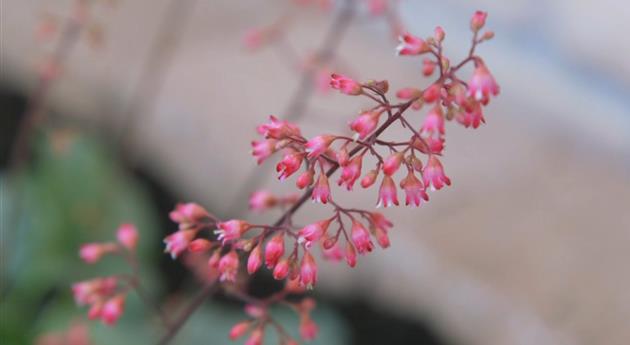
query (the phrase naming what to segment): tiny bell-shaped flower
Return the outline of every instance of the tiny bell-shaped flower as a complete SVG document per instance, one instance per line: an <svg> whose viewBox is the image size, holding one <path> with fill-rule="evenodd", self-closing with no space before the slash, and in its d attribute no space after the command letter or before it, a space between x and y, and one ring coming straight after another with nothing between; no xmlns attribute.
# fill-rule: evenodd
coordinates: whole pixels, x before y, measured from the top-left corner
<svg viewBox="0 0 630 345"><path fill-rule="evenodd" d="M399 168L402 162L404 156L403 152L396 152L391 155L385 159L385 161L383 165L383 170L384 174L388 176L392 176Z"/></svg>
<svg viewBox="0 0 630 345"><path fill-rule="evenodd" d="M289 262L287 258L281 258L275 266L273 271L273 275L274 279L278 280L282 280L286 278L288 276L289 270Z"/></svg>
<svg viewBox="0 0 630 345"><path fill-rule="evenodd" d="M465 110L464 112L460 112L457 117L456 120L465 127L467 128L471 127L475 129L479 127L483 123L485 123L485 119L483 115L482 107L479 103L475 103L470 110Z"/></svg>
<svg viewBox="0 0 630 345"><path fill-rule="evenodd" d="M326 219L306 226L299 231L298 236L298 243L304 243L306 248L310 248L313 242L317 241L324 236L327 230L332 219Z"/></svg>
<svg viewBox="0 0 630 345"><path fill-rule="evenodd" d="M328 177L322 172L319 176L318 180L312 192L312 200L315 202L325 204L331 199L330 193L330 189L328 179Z"/></svg>
<svg viewBox="0 0 630 345"><path fill-rule="evenodd" d="M253 141L251 142L252 148L252 155L257 159L257 164L261 164L264 160L273 154L276 150L276 145L277 141L273 139L267 139L269 140Z"/></svg>
<svg viewBox="0 0 630 345"><path fill-rule="evenodd" d="M347 165L343 166L340 178L338 181L338 185L342 185L345 183L348 191L352 190L353 186L355 182L361 175L362 161L363 156L360 155L353 158Z"/></svg>
<svg viewBox="0 0 630 345"><path fill-rule="evenodd" d="M479 59L475 60L476 67L471 79L469 82L468 91L468 95L474 97L475 100L480 102L485 105L489 102L490 95L495 96L499 94L499 87L494 78L483 62Z"/></svg>
<svg viewBox="0 0 630 345"><path fill-rule="evenodd" d="M387 232L393 225L393 223L385 217L382 213L376 212L371 212L370 215L370 220L373 225L378 228L380 228Z"/></svg>
<svg viewBox="0 0 630 345"><path fill-rule="evenodd" d="M441 26L437 26L434 30L434 38L437 42L441 42L444 40L445 36L445 32Z"/></svg>
<svg viewBox="0 0 630 345"><path fill-rule="evenodd" d="M397 194L396 186L391 176L385 175L379 190L378 200L377 207L390 207L394 205L398 206L399 204Z"/></svg>
<svg viewBox="0 0 630 345"><path fill-rule="evenodd" d="M232 326L232 327L229 333L229 338L232 340L236 340L244 335L248 332L251 325L251 321L242 321Z"/></svg>
<svg viewBox="0 0 630 345"><path fill-rule="evenodd" d="M180 224L180 229L185 229L194 224L202 221L209 216L208 212L201 206L195 203L179 203L174 210L170 212L169 216L172 221Z"/></svg>
<svg viewBox="0 0 630 345"><path fill-rule="evenodd" d="M122 315L124 311L125 301L125 295L120 294L111 298L104 303L100 311L100 315L101 321L105 324L110 326L115 325L118 320Z"/></svg>
<svg viewBox="0 0 630 345"><path fill-rule="evenodd" d="M301 135L300 130L297 126L286 121L280 120L275 117L276 116L270 115L270 122L257 126L256 131L263 136L268 139L272 139L281 140L290 137L300 137Z"/></svg>
<svg viewBox="0 0 630 345"><path fill-rule="evenodd" d="M267 191L261 190L255 192L250 196L249 201L249 208L254 211L261 212L273 207L278 203L278 199L271 193Z"/></svg>
<svg viewBox="0 0 630 345"><path fill-rule="evenodd" d="M426 166L424 167L423 174L424 186L430 186L436 190L441 189L445 185L450 185L451 183L450 179L445 175L442 164L435 155L431 155Z"/></svg>
<svg viewBox="0 0 630 345"><path fill-rule="evenodd" d="M436 65L436 63L430 59L429 58L425 58L423 61L422 71L423 75L427 77L432 75L435 69Z"/></svg>
<svg viewBox="0 0 630 345"><path fill-rule="evenodd" d="M314 171L309 169L310 170L305 171L301 174L298 177L296 181L296 185L299 189L303 189L311 185L312 185L313 181Z"/></svg>
<svg viewBox="0 0 630 345"><path fill-rule="evenodd" d="M218 240L222 241L223 245L227 242L239 239L246 231L250 229L251 225L245 221L241 220L234 219L223 222L217 223L218 229L213 232L218 236Z"/></svg>
<svg viewBox="0 0 630 345"><path fill-rule="evenodd" d="M335 137L332 135L320 135L315 137L308 141L305 145L305 150L308 154L306 157L310 159L318 157L325 152L333 141Z"/></svg>
<svg viewBox="0 0 630 345"><path fill-rule="evenodd" d="M280 258L284 255L285 248L284 245L284 237L281 232L270 239L267 243L265 249L265 263L268 268L271 268L275 266Z"/></svg>
<svg viewBox="0 0 630 345"><path fill-rule="evenodd" d="M400 43L396 49L398 55L418 55L429 51L430 49L428 44L422 39L407 33L399 37Z"/></svg>
<svg viewBox="0 0 630 345"><path fill-rule="evenodd" d="M378 170L370 170L363 178L361 181L361 185L363 188L367 188L373 185L375 182L378 175Z"/></svg>
<svg viewBox="0 0 630 345"><path fill-rule="evenodd" d="M117 233L117 239L120 244L128 250L132 251L136 248L138 240L138 232L136 227L132 224L123 224L118 228Z"/></svg>
<svg viewBox="0 0 630 345"><path fill-rule="evenodd" d="M237 253L233 250L223 256L219 261L218 265L218 269L220 274L220 278L219 278L221 282L234 282L236 279L236 275L238 271L239 259Z"/></svg>
<svg viewBox="0 0 630 345"><path fill-rule="evenodd" d="M364 254L372 251L374 246L370 238L369 232L365 228L361 223L353 219L352 222L351 238L353 243L356 247L359 254Z"/></svg>
<svg viewBox="0 0 630 345"><path fill-rule="evenodd" d="M435 102L439 100L441 94L442 86L439 84L435 83L425 89L422 95L423 99L426 103L431 103Z"/></svg>
<svg viewBox="0 0 630 345"><path fill-rule="evenodd" d="M430 135L436 134L441 135L445 135L445 128L444 119L441 107L437 104L426 116L423 123L421 130L422 133L426 133Z"/></svg>
<svg viewBox="0 0 630 345"><path fill-rule="evenodd" d="M362 92L362 88L360 84L352 79L347 77L343 75L333 73L331 76L330 85L333 89L338 89L343 93L349 95L360 95Z"/></svg>
<svg viewBox="0 0 630 345"><path fill-rule="evenodd" d="M310 341L314 340L317 336L319 329L317 325L311 318L308 314L303 314L301 317L299 329L300 333L300 337L306 341Z"/></svg>
<svg viewBox="0 0 630 345"><path fill-rule="evenodd" d="M390 241L387 232L381 228L375 226L374 230L374 234L377 241L377 242L381 248L385 249L389 247L390 245Z"/></svg>
<svg viewBox="0 0 630 345"><path fill-rule="evenodd" d="M202 238L198 238L192 241L189 243L188 248L191 252L205 252L209 251L212 247L212 242L206 239Z"/></svg>
<svg viewBox="0 0 630 345"><path fill-rule="evenodd" d="M350 127L352 131L356 132L355 137L362 139L366 138L377 126L381 112L373 111L367 111L362 113L354 120L350 123Z"/></svg>
<svg viewBox="0 0 630 345"><path fill-rule="evenodd" d="M417 207L421 205L421 199L428 201L429 198L426 192L422 182L414 175L412 170L409 170L408 175L400 183L400 187L405 191L406 197L405 205L412 205Z"/></svg>
<svg viewBox="0 0 630 345"><path fill-rule="evenodd" d="M475 32L479 31L480 29L484 27L486 20L487 16L487 12L480 11L476 11L472 16L470 26L472 31Z"/></svg>
<svg viewBox="0 0 630 345"><path fill-rule="evenodd" d="M276 170L279 174L278 178L282 181L289 177L299 169L302 163L303 159L303 154L296 152L290 152L285 154L282 160L276 165Z"/></svg>
<svg viewBox="0 0 630 345"><path fill-rule="evenodd" d="M356 251L352 243L348 242L347 241L346 248L346 252L345 257L346 255L346 261L349 267L353 268L355 267L357 262L356 255Z"/></svg>
<svg viewBox="0 0 630 345"><path fill-rule="evenodd" d="M80 258L85 262L89 264L92 264L97 262L101 259L103 255L116 251L118 247L112 243L88 243L84 244L80 247L79 254Z"/></svg>
<svg viewBox="0 0 630 345"><path fill-rule="evenodd" d="M312 288L316 284L317 280L317 266L315 261L309 251L305 251L301 262L300 269L300 283L308 288Z"/></svg>
<svg viewBox="0 0 630 345"><path fill-rule="evenodd" d="M250 253L247 264L247 270L249 274L253 274L254 273L261 267L262 263L262 248L261 250L262 245L260 244L256 246L253 249Z"/></svg>
<svg viewBox="0 0 630 345"><path fill-rule="evenodd" d="M249 338L245 341L244 345L261 345L263 344L264 334L264 329L260 326L259 326L252 332Z"/></svg>

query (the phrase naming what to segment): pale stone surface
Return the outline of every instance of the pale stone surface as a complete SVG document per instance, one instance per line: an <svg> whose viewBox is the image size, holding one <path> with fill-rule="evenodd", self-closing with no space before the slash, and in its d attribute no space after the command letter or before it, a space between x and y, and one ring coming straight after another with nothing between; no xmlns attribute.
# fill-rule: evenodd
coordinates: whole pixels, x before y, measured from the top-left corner
<svg viewBox="0 0 630 345"><path fill-rule="evenodd" d="M630 336L630 272L626 263L630 262L630 104L627 94L630 78L628 41L620 33L630 30L627 20L630 6L622 1L546 1L466 1L446 1L438 3L404 1L404 18L413 32L429 33L435 24L443 24L451 47L463 47L467 39L468 15L479 5L490 10L489 26L498 33L495 41L480 49L502 87L502 95L487 109L488 124L475 131L450 126L445 165L454 186L433 195L432 202L420 209L398 209L386 212L397 222L392 234L393 247L361 259L357 270L323 264L321 286L335 293L378 294L375 303L400 308L411 315L429 316L445 334L472 344L626 344ZM144 115L134 149L142 163L151 166L164 181L178 187L183 194L205 202L220 213L235 215L233 194L255 165L247 156L254 126L270 113L281 112L297 84L295 75L282 65L274 51L266 50L253 56L240 53L240 35L251 26L268 23L282 10L282 3L226 1L199 2L166 79L155 114ZM70 115L90 118L103 125L119 124L120 105L127 101L167 0L123 1L117 10L99 10L109 36L107 48L97 53L80 46L70 59L67 75L54 91L52 102ZM340 53L356 74L366 78L388 77L393 88L421 84L417 60L396 58L384 25L359 21L346 38ZM3 73L29 85L33 75L29 70L45 50L35 45L31 35L38 9L45 7L61 14L70 1L50 2L11 0L3 2ZM333 130L345 131L344 124L366 101L336 95L314 98L307 116L300 120L306 135ZM316 48L330 19L312 11L300 14L290 38L300 50ZM353 200L371 206L376 190L354 194ZM325 213L317 207L298 216L305 220ZM349 194L335 189L335 198L346 200ZM274 189L280 184L269 177L265 185ZM454 57L464 55L465 49L450 49Z"/></svg>

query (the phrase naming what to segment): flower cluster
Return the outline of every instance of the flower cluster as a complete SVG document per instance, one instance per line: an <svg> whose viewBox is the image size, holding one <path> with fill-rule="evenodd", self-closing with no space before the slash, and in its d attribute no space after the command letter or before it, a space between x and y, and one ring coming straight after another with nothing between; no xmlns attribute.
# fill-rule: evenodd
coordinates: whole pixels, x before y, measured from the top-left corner
<svg viewBox="0 0 630 345"><path fill-rule="evenodd" d="M135 277L115 276L101 277L75 283L72 288L75 301L79 306L89 305L88 318L93 319L100 319L104 324L114 325L124 312L125 301L128 291L135 283ZM82 245L79 252L80 257L88 264L92 264L100 260L104 254L121 254L135 267L135 251L138 240L138 232L135 226L131 224L122 224L117 231L117 242L97 243L91 243Z"/></svg>

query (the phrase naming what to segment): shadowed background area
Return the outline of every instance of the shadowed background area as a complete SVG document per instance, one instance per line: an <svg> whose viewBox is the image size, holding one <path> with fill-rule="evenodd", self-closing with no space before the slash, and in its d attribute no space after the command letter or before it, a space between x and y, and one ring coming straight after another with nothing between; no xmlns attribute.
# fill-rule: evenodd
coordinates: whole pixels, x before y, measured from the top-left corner
<svg viewBox="0 0 630 345"><path fill-rule="evenodd" d="M486 124L474 131L449 123L444 166L454 185L436 194L421 209L399 208L384 211L396 224L391 233L392 247L361 258L355 269L322 261L316 297L320 303L314 316L322 331L317 344L592 344L625 345L630 337L630 249L630 64L630 43L620 34L629 30L630 5L621 1L425 1L400 0L400 18L409 32L426 37L437 24L445 28L447 53L454 61L466 55L470 38L469 17L476 8L489 11L487 26L498 35L478 48L501 87L501 95L485 110ZM249 28L267 25L288 12L293 19L286 37L288 48L303 58L320 47L340 7L327 12L314 7L297 8L288 1L182 1L174 7L172 0L116 1L115 7L95 6L93 15L104 31L98 49L80 42L68 57L63 75L50 91L47 116L33 138L33 153L19 176L9 182L7 162L29 94L36 85L37 67L54 45L33 38L42 15L67 16L72 1L3 0L0 139L2 165L0 207L2 278L0 334L3 344L32 343L40 334L65 328L85 313L73 305L68 287L74 281L119 270L124 266L114 259L95 266L83 266L75 254L80 243L110 239L118 223L136 221L141 233L141 256L146 281L156 299L174 302L192 296L199 285L162 251L162 238L176 228L167 215L177 201L197 201L222 217L246 216L261 222L272 220L278 215L247 215L247 195L258 187L286 193L293 190L293 180L282 184L273 177L271 162L257 168L249 153L255 127L271 114L294 118L307 138L323 132L349 133L347 123L361 108L371 106L367 100L316 91L304 101L304 112L288 106L301 86L300 69L293 66L285 48L268 47L252 54L242 48L242 36ZM395 57L395 41L384 18L368 15L363 1L356 0L358 9L335 49L334 66L359 79L388 79L392 89L427 85L429 80L421 76L421 59ZM229 326L243 317L240 305L224 296L214 296L175 339L177 344L226 344ZM150 343L160 336L155 321L136 298L130 298L128 312L115 329L89 324L96 344ZM334 188L333 195L340 201L368 208L375 204L376 190L348 192ZM323 208L309 205L295 217L301 223L326 214ZM269 277L260 277L251 288L262 295L277 288ZM161 45L155 43L165 19L175 29ZM408 135L399 128L386 133L398 139ZM161 74L144 75L152 62ZM419 125L425 110L408 117ZM290 325L291 313L277 311ZM150 87L136 91L144 79Z"/></svg>

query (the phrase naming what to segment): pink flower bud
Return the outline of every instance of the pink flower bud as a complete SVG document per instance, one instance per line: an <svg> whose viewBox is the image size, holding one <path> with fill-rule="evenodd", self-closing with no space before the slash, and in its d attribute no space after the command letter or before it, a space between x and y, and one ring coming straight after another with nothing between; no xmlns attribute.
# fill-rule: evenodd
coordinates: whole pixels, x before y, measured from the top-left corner
<svg viewBox="0 0 630 345"><path fill-rule="evenodd" d="M421 205L421 199L428 201L429 198L426 192L422 182L416 178L412 171L410 170L406 178L403 179L400 183L400 187L405 191L406 195L406 206L411 204L417 207Z"/></svg>
<svg viewBox="0 0 630 345"><path fill-rule="evenodd" d="M476 60L476 67L468 86L468 96L473 97L477 101L485 105L489 102L489 98L491 94L495 96L499 94L499 87L494 78L483 62L480 60Z"/></svg>
<svg viewBox="0 0 630 345"><path fill-rule="evenodd" d="M476 32L480 30L485 24L485 23L487 16L487 12L480 11L476 11L472 16L470 25L473 32Z"/></svg>
<svg viewBox="0 0 630 345"><path fill-rule="evenodd" d="M348 191L352 190L353 186L355 182L361 175L362 161L363 156L359 155L351 160L347 165L342 168L342 171L338 183L339 187L345 183Z"/></svg>
<svg viewBox="0 0 630 345"><path fill-rule="evenodd" d="M445 185L450 185L451 183L450 179L444 174L444 171L441 163L435 155L430 155L428 162L424 169L423 174L423 178L425 186L430 186L437 190L441 189Z"/></svg>
<svg viewBox="0 0 630 345"><path fill-rule="evenodd" d="M436 63L430 59L429 58L425 58L423 61L423 65L422 70L423 75L427 77L432 75L435 69L436 65Z"/></svg>
<svg viewBox="0 0 630 345"><path fill-rule="evenodd" d="M347 242L346 247L346 261L349 267L353 268L355 267L357 262L356 259L356 252L354 247L351 242Z"/></svg>
<svg viewBox="0 0 630 345"><path fill-rule="evenodd" d="M280 258L284 255L285 248L284 245L284 237L281 232L270 239L267 243L265 249L265 263L268 268L271 268L275 266Z"/></svg>
<svg viewBox="0 0 630 345"><path fill-rule="evenodd" d="M90 306L90 307L87 315L89 320L95 320L101 318L101 316L103 311L104 303L103 301L98 301L94 303Z"/></svg>
<svg viewBox="0 0 630 345"><path fill-rule="evenodd" d="M270 118L270 122L265 124L259 125L257 128L257 132L263 136L268 139L273 139L280 140L292 137L300 137L301 135L300 130L297 126L286 121L282 121L271 115Z"/></svg>
<svg viewBox="0 0 630 345"><path fill-rule="evenodd" d="M249 201L249 208L254 211L261 212L273 207L277 204L278 200L271 192L260 190L255 192L250 196Z"/></svg>
<svg viewBox="0 0 630 345"><path fill-rule="evenodd" d="M324 259L333 261L338 262L336 261L341 261L345 256L337 241L336 241L329 246L328 247L324 245L322 247L322 252Z"/></svg>
<svg viewBox="0 0 630 345"><path fill-rule="evenodd" d="M259 269L262 264L262 253L261 244L259 244L251 251L249 257L248 256L247 269L249 274L253 274L254 273Z"/></svg>
<svg viewBox="0 0 630 345"><path fill-rule="evenodd" d="M308 288L312 288L312 286L316 284L317 280L317 266L315 261L309 251L305 251L304 255L302 259L300 270L300 281L302 285Z"/></svg>
<svg viewBox="0 0 630 345"><path fill-rule="evenodd" d="M369 111L361 113L355 120L350 123L350 128L355 132L359 139L364 139L377 127L379 119L381 112Z"/></svg>
<svg viewBox="0 0 630 345"><path fill-rule="evenodd" d="M231 340L235 340L241 337L247 333L250 327L251 323L251 321L243 321L234 325L231 329L229 333L229 337Z"/></svg>
<svg viewBox="0 0 630 345"><path fill-rule="evenodd" d="M379 190L378 200L377 207L390 207L394 205L398 206L399 204L397 197L397 193L395 184L391 176L385 175Z"/></svg>
<svg viewBox="0 0 630 345"><path fill-rule="evenodd" d="M92 264L98 262L104 254L110 253L116 250L117 248L116 244L106 243L88 243L84 244L80 247L79 255L82 260L88 264Z"/></svg>
<svg viewBox="0 0 630 345"><path fill-rule="evenodd" d="M220 250L215 250L208 260L208 267L210 267L212 269L218 269L219 265L219 262L221 258Z"/></svg>
<svg viewBox="0 0 630 345"><path fill-rule="evenodd" d="M106 301L102 308L100 312L100 317L103 323L107 325L115 325L117 321L121 316L124 311L125 299L125 295L120 294L113 297Z"/></svg>
<svg viewBox="0 0 630 345"><path fill-rule="evenodd" d="M430 135L435 134L444 135L445 133L444 119L440 105L436 105L427 115L424 120L421 130L422 133L427 133Z"/></svg>
<svg viewBox="0 0 630 345"><path fill-rule="evenodd" d="M183 229L188 226L202 221L209 216L208 212L204 208L199 205L195 203L180 203L176 205L175 210L171 211L169 215L171 220L175 222L180 224L180 229Z"/></svg>
<svg viewBox="0 0 630 345"><path fill-rule="evenodd" d="M433 84L424 90L423 95L423 100L427 103L432 103L438 100L439 100L442 87L440 86L442 85L435 83L437 84Z"/></svg>
<svg viewBox="0 0 630 345"><path fill-rule="evenodd" d="M407 33L399 37L400 43L396 49L398 55L417 55L428 52L430 49L428 44L422 39Z"/></svg>
<svg viewBox="0 0 630 345"><path fill-rule="evenodd" d="M273 139L268 140L254 141L251 142L252 148L252 154L257 160L257 164L261 164L264 160L273 154L276 150L276 145L277 141Z"/></svg>
<svg viewBox="0 0 630 345"><path fill-rule="evenodd" d="M303 159L303 154L296 152L289 152L283 157L282 161L277 164L276 170L279 174L278 178L282 181L289 177L299 169L302 163Z"/></svg>
<svg viewBox="0 0 630 345"><path fill-rule="evenodd" d="M233 219L225 222L221 222L217 223L218 229L213 232L218 236L218 240L221 240L224 245L227 242L235 240L240 238L251 226L247 221Z"/></svg>
<svg viewBox="0 0 630 345"><path fill-rule="evenodd" d="M393 223L389 220L382 214L378 212L371 212L370 215L370 219L372 223L375 227L380 228L386 231L387 232L393 225Z"/></svg>
<svg viewBox="0 0 630 345"><path fill-rule="evenodd" d="M199 238L190 242L188 249L192 252L205 252L210 250L212 246L212 244L209 240L201 238Z"/></svg>
<svg viewBox="0 0 630 345"><path fill-rule="evenodd" d="M289 270L289 263L287 259L288 258L281 258L275 266L273 271L273 275L274 279L278 280L282 280L286 278L288 276Z"/></svg>
<svg viewBox="0 0 630 345"><path fill-rule="evenodd" d="M138 233L136 227L132 224L123 224L118 228L117 233L117 241L127 249L131 251L135 249L137 245L138 237Z"/></svg>
<svg viewBox="0 0 630 345"><path fill-rule="evenodd" d="M367 188L373 185L375 182L378 175L378 171L376 170L370 170L364 177L361 181L361 185L363 188Z"/></svg>
<svg viewBox="0 0 630 345"><path fill-rule="evenodd" d="M385 249L389 247L390 245L390 241L387 232L381 228L375 227L374 230L374 234L377 241L377 242L381 248Z"/></svg>
<svg viewBox="0 0 630 345"><path fill-rule="evenodd" d="M359 221L353 220L352 225L351 235L352 241L360 255L372 251L374 246L370 238L369 233Z"/></svg>
<svg viewBox="0 0 630 345"><path fill-rule="evenodd" d="M305 150L308 154L306 157L310 159L318 157L325 152L333 141L335 137L332 135L320 135L315 137L308 141L305 145Z"/></svg>
<svg viewBox="0 0 630 345"><path fill-rule="evenodd" d="M382 169L385 175L390 176L394 174L399 168L402 162L403 158L403 152L395 152L387 158L386 158Z"/></svg>
<svg viewBox="0 0 630 345"><path fill-rule="evenodd" d="M343 75L333 73L331 75L330 86L334 89L338 89L343 93L349 95L359 95L362 93L362 89L361 85L357 82Z"/></svg>
<svg viewBox="0 0 630 345"><path fill-rule="evenodd" d="M421 97L422 95L422 91L416 88L408 87L409 88L404 88L397 91L396 93L396 97L398 98L407 100Z"/></svg>
<svg viewBox="0 0 630 345"><path fill-rule="evenodd" d="M233 250L221 257L218 264L218 268L220 275L220 281L223 282L227 281L230 282L235 282L238 271L239 263L239 259L237 253Z"/></svg>
<svg viewBox="0 0 630 345"><path fill-rule="evenodd" d="M249 338L245 341L244 345L261 345L263 344L264 334L264 330L263 328L259 326L252 332Z"/></svg>
<svg viewBox="0 0 630 345"><path fill-rule="evenodd" d="M314 173L313 170L308 170L306 171L305 171L297 178L296 185L299 189L303 189L313 184L313 177Z"/></svg>
<svg viewBox="0 0 630 345"><path fill-rule="evenodd" d="M315 322L307 315L301 316L300 327L300 336L306 341L310 341L314 340L317 336L319 329Z"/></svg>
<svg viewBox="0 0 630 345"><path fill-rule="evenodd" d="M312 243L317 241L325 234L332 219L326 219L306 226L299 231L298 236L298 243L305 243L305 246L309 249Z"/></svg>
<svg viewBox="0 0 630 345"><path fill-rule="evenodd" d="M349 159L349 155L346 147L345 144L342 148L337 151L335 156L336 156L337 161L340 166L344 166L348 163Z"/></svg>
<svg viewBox="0 0 630 345"><path fill-rule="evenodd" d="M462 125L467 128L471 126L476 129L483 123L485 123L481 106L479 103L476 103L470 111L467 110L459 114L456 119Z"/></svg>
<svg viewBox="0 0 630 345"><path fill-rule="evenodd" d="M444 40L445 34L445 33L442 27L441 26L437 26L434 31L434 38L437 42L441 42Z"/></svg>
<svg viewBox="0 0 630 345"><path fill-rule="evenodd" d="M263 317L266 313L266 308L258 305L251 304L247 304L244 308L245 313L251 317L256 319L259 318Z"/></svg>
<svg viewBox="0 0 630 345"><path fill-rule="evenodd" d="M315 202L325 204L331 199L328 178L324 173L320 173L317 183L313 189L312 194L312 200Z"/></svg>

